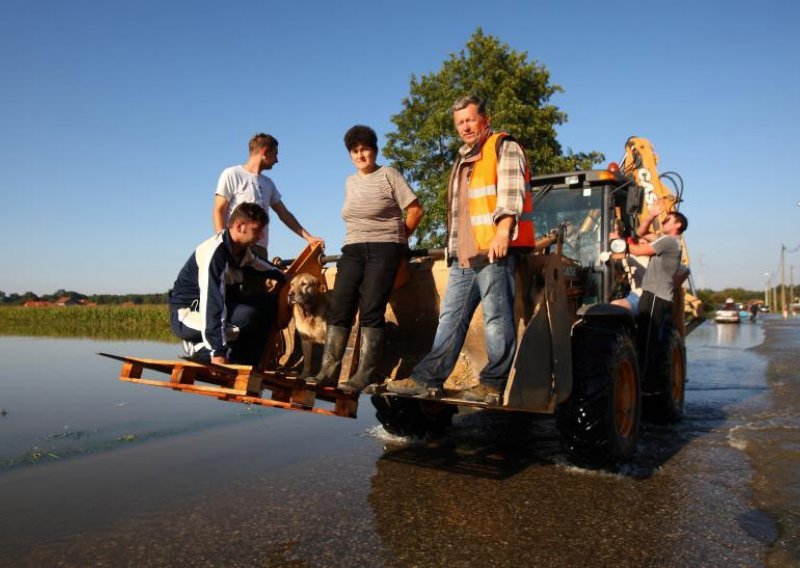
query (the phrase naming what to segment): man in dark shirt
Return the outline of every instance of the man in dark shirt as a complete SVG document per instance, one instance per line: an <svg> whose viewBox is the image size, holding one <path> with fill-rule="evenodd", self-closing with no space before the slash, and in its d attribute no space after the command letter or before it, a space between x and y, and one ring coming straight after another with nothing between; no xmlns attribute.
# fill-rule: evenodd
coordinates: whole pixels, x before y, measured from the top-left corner
<svg viewBox="0 0 800 568"><path fill-rule="evenodd" d="M253 203L242 203L232 213L225 229L199 245L182 268L169 295L171 329L176 336L184 340L184 348L189 356L198 360L218 364L237 363L251 365L258 365L277 311L277 297L264 291L246 295L241 290L245 271L255 271L262 277L282 282L284 274L265 259L257 255L253 249L263 234L267 221L266 213L262 207Z"/></svg>

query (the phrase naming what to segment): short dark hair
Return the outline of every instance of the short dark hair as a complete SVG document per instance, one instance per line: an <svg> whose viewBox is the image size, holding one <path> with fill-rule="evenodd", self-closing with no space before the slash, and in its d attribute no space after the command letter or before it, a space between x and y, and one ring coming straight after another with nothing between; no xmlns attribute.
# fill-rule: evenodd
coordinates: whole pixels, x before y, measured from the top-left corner
<svg viewBox="0 0 800 568"><path fill-rule="evenodd" d="M376 152L378 151L377 136L373 129L364 125L355 125L348 130L344 136L344 143L348 151L352 150L357 144L362 144L372 149Z"/></svg>
<svg viewBox="0 0 800 568"><path fill-rule="evenodd" d="M271 150L277 149L278 145L278 140L269 134L261 133L257 133L249 140L249 151L251 155L257 151L265 148Z"/></svg>
<svg viewBox="0 0 800 568"><path fill-rule="evenodd" d="M684 214L677 211L673 211L668 214L680 223L680 229L679 234L685 232L688 227L688 219Z"/></svg>
<svg viewBox="0 0 800 568"><path fill-rule="evenodd" d="M265 210L258 204L250 202L246 202L238 205L229 216L227 227L232 227L235 222L241 220L252 222L258 222L263 226L267 224L268 220Z"/></svg>
<svg viewBox="0 0 800 568"><path fill-rule="evenodd" d="M453 113L459 110L463 110L470 105L476 105L479 115L486 117L487 115L486 100L483 99L475 95L468 95L457 99L452 106L452 111Z"/></svg>

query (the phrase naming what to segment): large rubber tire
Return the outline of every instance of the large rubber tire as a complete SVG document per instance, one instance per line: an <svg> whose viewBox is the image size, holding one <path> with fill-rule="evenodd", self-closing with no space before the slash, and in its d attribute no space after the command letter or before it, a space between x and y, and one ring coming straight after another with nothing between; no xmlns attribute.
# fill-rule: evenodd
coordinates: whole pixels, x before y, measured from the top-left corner
<svg viewBox="0 0 800 568"><path fill-rule="evenodd" d="M573 387L570 397L557 407L556 423L561 435L562 444L575 463L595 467L613 467L630 459L634 454L638 439L641 411L641 391L637 353L627 328L604 325L593 322L580 322L573 330L572 346L573 358Z"/></svg>
<svg viewBox="0 0 800 568"><path fill-rule="evenodd" d="M666 340L662 341L654 351L655 360L652 366L654 370L652 380L647 382L653 393L645 393L643 400L643 416L645 420L658 423L678 422L683 416L684 408L686 373L686 354L683 340L677 329L672 328L667 335Z"/></svg>
<svg viewBox="0 0 800 568"><path fill-rule="evenodd" d="M452 423L452 417L457 412L454 406L432 401L425 401L395 396L373 395L371 401L376 410L376 417L387 432L396 436L422 438L429 434L442 436Z"/></svg>

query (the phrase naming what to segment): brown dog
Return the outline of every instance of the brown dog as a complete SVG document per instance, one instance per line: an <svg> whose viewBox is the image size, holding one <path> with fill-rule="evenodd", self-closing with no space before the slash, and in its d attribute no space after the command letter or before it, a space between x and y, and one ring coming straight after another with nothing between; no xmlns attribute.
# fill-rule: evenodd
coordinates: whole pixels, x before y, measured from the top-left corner
<svg viewBox="0 0 800 568"><path fill-rule="evenodd" d="M289 284L288 301L292 307L295 327L301 338L301 344L303 355L303 367L300 377L305 378L311 376L311 365L313 344L325 344L327 326L326 317L329 306L329 301L325 293L325 287L319 279L310 273L299 273L293 277Z"/></svg>

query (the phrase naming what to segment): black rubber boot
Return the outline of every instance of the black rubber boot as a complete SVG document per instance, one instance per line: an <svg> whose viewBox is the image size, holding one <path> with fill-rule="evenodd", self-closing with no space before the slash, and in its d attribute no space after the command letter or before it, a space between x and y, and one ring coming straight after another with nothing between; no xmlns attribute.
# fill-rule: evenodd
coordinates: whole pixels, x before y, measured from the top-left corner
<svg viewBox="0 0 800 568"><path fill-rule="evenodd" d="M306 379L306 384L313 386L336 386L338 382L341 365L350 332L349 328L333 326L328 325L326 333L326 340L322 360L321 369L317 375Z"/></svg>
<svg viewBox="0 0 800 568"><path fill-rule="evenodd" d="M384 328L371 328L361 327L361 341L360 346L358 368L355 374L347 381L339 385L338 389L344 392L353 393L359 392L374 381L371 381L382 354L384 335Z"/></svg>

